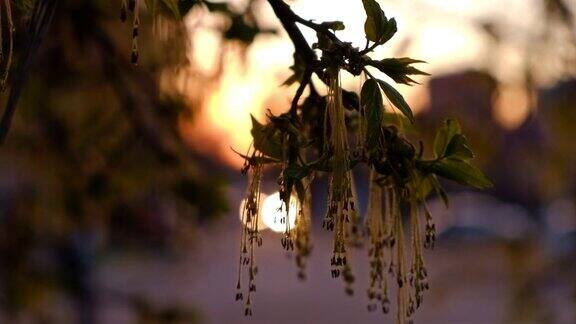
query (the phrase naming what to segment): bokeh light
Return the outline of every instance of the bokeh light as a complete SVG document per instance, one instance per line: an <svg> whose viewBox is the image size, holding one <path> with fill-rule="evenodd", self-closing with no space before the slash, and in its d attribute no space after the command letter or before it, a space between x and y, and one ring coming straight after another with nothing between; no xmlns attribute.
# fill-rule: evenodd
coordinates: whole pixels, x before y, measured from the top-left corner
<svg viewBox="0 0 576 324"><path fill-rule="evenodd" d="M246 200L247 199L243 198L240 204L239 211L239 218L241 223L245 226L247 225L246 220L243 215L245 206L246 204ZM262 202L259 207L258 224L258 230L264 230L268 228L268 226L264 223L262 215ZM268 196L266 194L262 193L260 195L260 200L261 202L265 200Z"/></svg>
<svg viewBox="0 0 576 324"><path fill-rule="evenodd" d="M280 198L279 192L276 192L263 200L262 207L262 219L265 225L273 231L276 232L283 232L287 230L286 222L288 222L289 228L293 229L295 225L298 212L297 212L299 203L296 197L292 196L290 200L289 211L287 214L286 209L286 205Z"/></svg>

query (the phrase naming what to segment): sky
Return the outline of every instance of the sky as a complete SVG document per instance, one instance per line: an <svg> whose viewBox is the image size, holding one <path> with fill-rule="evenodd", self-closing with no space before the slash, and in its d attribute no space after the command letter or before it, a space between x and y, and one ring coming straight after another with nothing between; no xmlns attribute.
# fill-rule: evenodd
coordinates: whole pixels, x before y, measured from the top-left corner
<svg viewBox="0 0 576 324"><path fill-rule="evenodd" d="M398 23L398 32L392 40L372 55L375 59L394 56L407 56L427 61L420 68L434 75L439 75L467 69L490 69L505 86L495 106L495 116L505 127L512 128L517 127L529 113L527 95L521 88L524 64L523 47L527 40L539 29L540 2L536 0L509 0L504 2L496 0L423 0L405 1L379 1L388 18L395 17ZM218 63L218 53L226 46L227 51L223 59L225 63L221 80L204 98L200 115L195 117L195 121L182 123L183 133L194 138L190 144L203 151L217 155L232 166L238 167L242 161L229 148L245 153L250 144L251 113L263 123L268 109L275 113L285 111L289 106L295 87L279 87L290 74L288 67L292 64L293 47L286 34L261 36L244 52L233 45L222 45L213 29L220 28L222 24L217 17L193 13L186 19L193 36L192 55L203 59L195 65L204 73L214 73ZM361 47L365 44L363 28L365 16L361 1L339 0L302 0L290 2L292 9L302 17L319 21L342 20L347 28L336 33L340 38ZM417 114L427 103L427 78L417 78L423 85L414 87L397 86ZM480 23L496 20L507 39L495 48L489 35L481 30ZM264 27L280 27L267 3L263 1L260 7L259 23ZM351 90L359 90L360 82L344 75L344 86ZM316 41L314 32L305 27L301 28L309 43ZM234 1L239 8L245 1ZM193 124L210 125L207 129ZM513 104L517 109L503 109Z"/></svg>

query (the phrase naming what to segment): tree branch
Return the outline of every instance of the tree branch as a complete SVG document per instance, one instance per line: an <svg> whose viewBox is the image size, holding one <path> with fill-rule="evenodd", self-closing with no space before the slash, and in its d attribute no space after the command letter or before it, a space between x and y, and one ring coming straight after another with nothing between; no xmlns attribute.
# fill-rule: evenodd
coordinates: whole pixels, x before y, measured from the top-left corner
<svg viewBox="0 0 576 324"><path fill-rule="evenodd" d="M268 0L275 14L288 34L295 48L296 55L298 55L306 65L309 68L326 84L329 82L327 74L318 69L320 63L315 52L304 38L302 33L295 23L300 23L306 26L324 34L333 39L340 42L330 30L324 26L316 24L301 17L294 13L288 4L281 0ZM342 89L344 104L350 109L358 110L358 101L355 93Z"/></svg>
<svg viewBox="0 0 576 324"><path fill-rule="evenodd" d="M305 21L305 20L296 15L286 3L282 0L268 0L275 14L288 34L295 48L297 54L309 67L313 67L319 62L315 52L312 49L303 36L301 32L296 25L296 21Z"/></svg>
<svg viewBox="0 0 576 324"><path fill-rule="evenodd" d="M298 102L304 91L306 87L311 80L312 73L313 73L312 69L308 68L306 68L302 79L293 99L290 110L290 113L292 118L296 118L297 116L297 112Z"/></svg>

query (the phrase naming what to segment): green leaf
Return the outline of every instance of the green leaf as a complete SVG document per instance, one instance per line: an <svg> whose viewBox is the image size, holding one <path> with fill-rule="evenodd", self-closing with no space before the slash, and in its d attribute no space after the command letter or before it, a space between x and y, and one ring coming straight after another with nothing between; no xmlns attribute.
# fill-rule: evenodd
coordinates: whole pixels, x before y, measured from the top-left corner
<svg viewBox="0 0 576 324"><path fill-rule="evenodd" d="M261 124L251 115L252 123L252 128L251 132L253 139L253 144L255 149L270 157L277 159L281 159L282 155L282 150L280 144L274 141L274 135L270 128L266 126Z"/></svg>
<svg viewBox="0 0 576 324"><path fill-rule="evenodd" d="M367 17L364 26L365 33L367 39L378 44L383 44L392 38L397 31L397 24L394 18L388 20L377 1L373 0L363 0L363 4Z"/></svg>
<svg viewBox="0 0 576 324"><path fill-rule="evenodd" d="M436 193L442 200L446 208L449 208L449 201L448 196L444 189L443 189L436 176L434 175L429 175L430 182L434 189Z"/></svg>
<svg viewBox="0 0 576 324"><path fill-rule="evenodd" d="M409 119L411 123L414 123L414 119L412 111L410 107L405 100L401 94L393 87L389 84L382 80L378 80L378 82L385 94L394 106L398 108L404 116L405 116Z"/></svg>
<svg viewBox="0 0 576 324"><path fill-rule="evenodd" d="M393 18L392 18L386 22L383 29L382 34L378 43L380 44L384 44L385 43L393 37L397 31L397 24L395 19Z"/></svg>
<svg viewBox="0 0 576 324"><path fill-rule="evenodd" d="M482 171L467 162L460 160L445 158L433 163L430 168L432 172L438 175L461 184L481 189L493 187L492 182L484 175Z"/></svg>
<svg viewBox="0 0 576 324"><path fill-rule="evenodd" d="M283 171L283 178L284 192L283 197L281 194L281 198L286 204L286 206L289 206L291 195L293 188L295 188L300 199L304 192L304 188L301 180L310 174L310 169L306 167L295 164L289 164Z"/></svg>
<svg viewBox="0 0 576 324"><path fill-rule="evenodd" d="M419 199L425 199L433 189L433 186L430 180L433 176L433 174L428 174L426 175L415 172L412 176L409 185L409 191L416 193L416 197Z"/></svg>
<svg viewBox="0 0 576 324"><path fill-rule="evenodd" d="M277 159L265 156L254 156L250 157L243 154L231 148L234 153L248 161L252 161L259 164L269 164L280 163L281 161Z"/></svg>
<svg viewBox="0 0 576 324"><path fill-rule="evenodd" d="M419 63L425 63L424 61L413 59L406 57L401 58L391 58L385 59L378 61L369 61L368 64L377 68L388 76L396 82L402 84L411 85L418 82L409 77L409 75L430 75L410 65L412 64Z"/></svg>
<svg viewBox="0 0 576 324"><path fill-rule="evenodd" d="M387 23L387 19L379 4L374 0L362 0L363 4L367 17L364 26L366 37L369 40L378 43L382 37L383 32L386 24Z"/></svg>
<svg viewBox="0 0 576 324"><path fill-rule="evenodd" d="M373 79L368 79L363 85L361 92L361 103L366 115L367 124L366 135L366 142L368 149L376 148L381 137L380 134L384 112L383 99L377 82Z"/></svg>
<svg viewBox="0 0 576 324"><path fill-rule="evenodd" d="M442 187L439 182L437 178L434 174L428 174L425 176L421 175L421 178L416 178L416 183L414 183L415 187L412 189L419 193L419 199L425 200L429 194L433 191L443 202L446 208L450 207L449 206L449 202L447 194ZM421 181L417 180L421 179Z"/></svg>
<svg viewBox="0 0 576 324"><path fill-rule="evenodd" d="M434 148L435 156L438 158L444 157L446 149L448 145L452 139L456 134L461 134L461 128L457 120L449 119L445 121L443 126L437 131L434 142Z"/></svg>
<svg viewBox="0 0 576 324"><path fill-rule="evenodd" d="M335 31L338 30L344 30L345 28L345 26L343 22L341 21L329 21L327 22L322 22L321 25L327 28Z"/></svg>
<svg viewBox="0 0 576 324"><path fill-rule="evenodd" d="M455 134L450 141L446 148L445 152L445 156L453 159L464 160L469 160L475 157L468 144L467 139L461 134Z"/></svg>

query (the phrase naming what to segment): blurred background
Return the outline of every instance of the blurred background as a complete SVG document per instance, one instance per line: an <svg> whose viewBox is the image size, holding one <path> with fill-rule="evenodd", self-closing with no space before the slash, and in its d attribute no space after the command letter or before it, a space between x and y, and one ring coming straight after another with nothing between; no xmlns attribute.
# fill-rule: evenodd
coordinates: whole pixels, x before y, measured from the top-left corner
<svg viewBox="0 0 576 324"><path fill-rule="evenodd" d="M140 65L130 65L132 23L119 20L121 1L61 1L51 26L36 56L9 135L0 152L0 323L350 323L392 323L393 317L366 311L367 250L354 250L355 296L347 297L340 282L329 278L330 235L320 230L327 184L321 177L313 187L313 250L304 282L297 281L295 264L280 246L280 234L265 229L264 244L257 252L259 268L253 318L244 318L242 305L234 302L240 231L239 206L248 181L239 172L242 162L230 149L245 153L250 143L251 114L264 123L267 109L276 113L288 110L296 86L280 87L291 74L293 47L265 0L219 1L180 7L181 19L165 13L152 16L150 8L141 7ZM380 0L384 12L398 21L399 33L374 58L407 56L428 61L422 69L432 74L415 87L398 87L417 114L417 131L429 148L435 130L445 118L458 118L477 156L476 162L496 184L490 192L466 191L447 182L452 199L449 210L436 200L429 201L440 235L436 250L426 252L431 288L415 321L426 323L576 323L576 88L576 0ZM304 18L320 21L341 20L347 27L337 35L362 48L364 15L361 1L327 0L291 0L292 9ZM267 196L275 192L275 170L266 170L264 189ZM344 76L344 88L357 92L361 81ZM366 201L367 189L357 182L360 201ZM310 44L315 41L315 33L302 29ZM15 7L15 15L25 17L24 8Z"/></svg>

